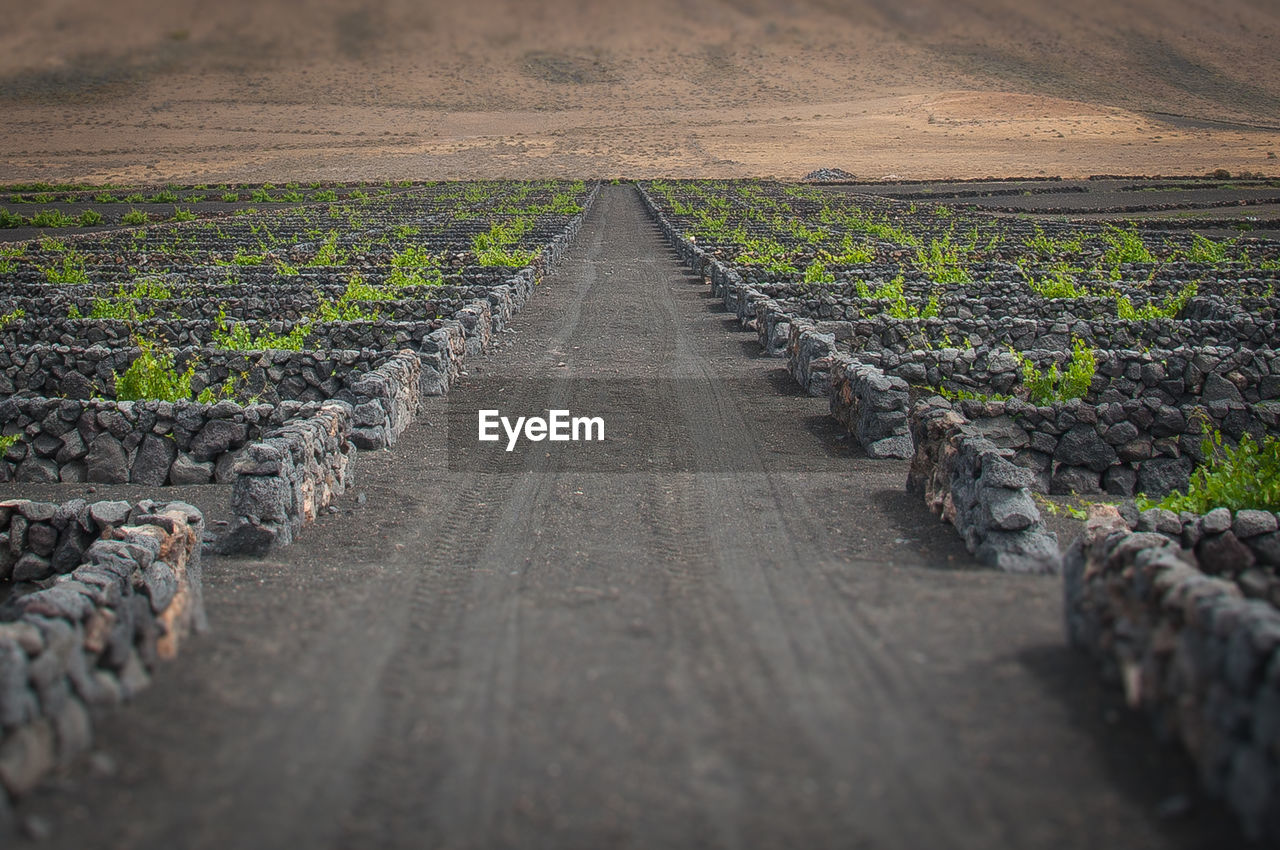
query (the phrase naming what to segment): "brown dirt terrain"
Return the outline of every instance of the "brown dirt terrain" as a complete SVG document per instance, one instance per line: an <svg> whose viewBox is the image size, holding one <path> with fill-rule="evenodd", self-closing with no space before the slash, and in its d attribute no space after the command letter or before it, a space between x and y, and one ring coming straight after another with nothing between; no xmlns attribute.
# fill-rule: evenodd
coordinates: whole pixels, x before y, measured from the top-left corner
<svg viewBox="0 0 1280 850"><path fill-rule="evenodd" d="M570 175L799 176L816 167L837 166L869 178L1204 173L1215 168L1280 174L1274 155L1280 151L1280 7L1258 0L1054 4L1045 1L707 0L595 4L566 0L443 2L316 0L288 4L62 0L40 4L5 2L0 44L0 107L5 115L0 180L343 179L390 176L436 178Z"/></svg>

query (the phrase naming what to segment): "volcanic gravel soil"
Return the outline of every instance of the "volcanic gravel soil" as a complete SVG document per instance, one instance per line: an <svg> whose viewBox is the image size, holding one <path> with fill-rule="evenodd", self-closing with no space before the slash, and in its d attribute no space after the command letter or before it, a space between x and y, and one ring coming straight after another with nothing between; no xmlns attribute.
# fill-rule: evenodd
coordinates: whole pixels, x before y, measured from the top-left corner
<svg viewBox="0 0 1280 850"><path fill-rule="evenodd" d="M21 806L56 826L51 845L70 847L603 848L607 847L1174 848L1240 846L1229 820L1196 796L1185 762L1151 744L1142 721L1124 714L1062 638L1059 580L976 570L956 536L903 491L904 463L862 459L838 440L824 401L801 396L774 361L744 353L756 345L677 262L631 187L605 187L574 248L544 284L498 352L476 360L448 403L436 399L390 453L361 454L356 489L290 547L265 560L208 560L205 594L214 632L197 641L132 705L102 718L96 754ZM554 404L593 415L595 377L647 394L625 404L636 452L658 460L652 473L571 472L573 445L524 454L523 471L451 463L442 423L450 410L489 406L494 374L511 388L503 407L525 413Z"/></svg>

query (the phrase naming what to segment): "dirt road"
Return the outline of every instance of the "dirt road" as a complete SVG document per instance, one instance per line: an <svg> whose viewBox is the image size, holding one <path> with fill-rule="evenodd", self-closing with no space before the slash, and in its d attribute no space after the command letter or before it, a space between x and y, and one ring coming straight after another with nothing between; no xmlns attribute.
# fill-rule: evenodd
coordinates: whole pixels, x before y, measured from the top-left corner
<svg viewBox="0 0 1280 850"><path fill-rule="evenodd" d="M539 291L498 353L477 361L447 405L438 402L391 454L361 455L359 489L274 561L212 560L205 589L215 631L158 674L150 691L100 724L99 753L23 808L58 824L52 844L68 847L602 848L606 847L1183 848L1235 845L1229 822L1194 797L1184 763L1152 747L1141 723L1123 716L1062 641L1057 580L976 570L955 537L902 492L903 465L854 457L828 426L823 402L797 395L774 361L756 357L701 285L678 266L630 186L606 187L573 251ZM644 472L585 470L572 443L525 453L516 461L461 456L439 426L447 415L492 404L500 387L505 408L525 412L555 405L607 418ZM599 377L636 393L602 410ZM1161 821L1157 809L1189 793L1192 815Z"/></svg>

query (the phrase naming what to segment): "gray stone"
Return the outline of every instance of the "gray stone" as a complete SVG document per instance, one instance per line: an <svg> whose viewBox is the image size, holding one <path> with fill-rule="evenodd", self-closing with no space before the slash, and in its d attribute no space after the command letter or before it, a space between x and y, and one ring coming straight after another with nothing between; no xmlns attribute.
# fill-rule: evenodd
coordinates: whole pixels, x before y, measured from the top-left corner
<svg viewBox="0 0 1280 850"><path fill-rule="evenodd" d="M271 476L242 476L236 481L232 498L232 510L239 516L254 516L269 522L287 522L291 498L290 489L287 482L282 478Z"/></svg>
<svg viewBox="0 0 1280 850"><path fill-rule="evenodd" d="M118 500L93 502L88 509L89 515L100 530L109 526L116 527L122 526L127 522L132 506L128 501Z"/></svg>
<svg viewBox="0 0 1280 850"><path fill-rule="evenodd" d="M108 433L102 433L95 437L86 458L87 480L96 483L120 484L128 482L128 457L121 442Z"/></svg>
<svg viewBox="0 0 1280 850"><path fill-rule="evenodd" d="M1090 425L1078 424L1069 429L1060 439L1055 454L1056 460L1069 466L1086 467L1098 473L1103 472L1117 460L1116 450L1100 437L1094 427Z"/></svg>
<svg viewBox="0 0 1280 850"><path fill-rule="evenodd" d="M911 434L901 434L874 441L865 446L865 450L869 458L882 459L886 458L909 459L914 455L914 449Z"/></svg>
<svg viewBox="0 0 1280 850"><path fill-rule="evenodd" d="M0 637L0 727L11 728L27 722L36 715L37 707L35 695L28 686L28 667L27 658L17 641Z"/></svg>
<svg viewBox="0 0 1280 850"><path fill-rule="evenodd" d="M1035 481L1035 474L1030 470L998 455L988 455L983 458L982 465L982 470L979 481L983 487L992 488L1019 489L1032 487Z"/></svg>
<svg viewBox="0 0 1280 850"><path fill-rule="evenodd" d="M58 582L52 586L20 598L17 603L22 611L28 614L35 614L77 622L88 614L92 606L89 600L75 588L75 582Z"/></svg>
<svg viewBox="0 0 1280 850"><path fill-rule="evenodd" d="M85 553L86 562L94 564L123 579L130 577L137 567L137 563L128 546L121 541L109 540L97 540L89 546Z"/></svg>
<svg viewBox="0 0 1280 850"><path fill-rule="evenodd" d="M230 484L234 482L236 474L235 469L236 462L242 453L241 451L229 451L219 456L215 463L214 480L216 484Z"/></svg>
<svg viewBox="0 0 1280 850"><path fill-rule="evenodd" d="M265 441L249 444L239 456L234 465L234 471L238 474L263 476L268 475L277 475L282 471L287 457L287 452L278 442Z"/></svg>
<svg viewBox="0 0 1280 850"><path fill-rule="evenodd" d="M1062 567L1062 558L1055 535L1033 526L1018 531L1012 532L992 530L975 550L975 555L980 562L1007 572L1042 574L1058 574Z"/></svg>
<svg viewBox="0 0 1280 850"><path fill-rule="evenodd" d="M982 499L986 505L992 527L1005 531L1017 531L1028 527L1040 521L1040 514L1033 500L1024 490L1016 490L985 488L982 494Z"/></svg>
<svg viewBox="0 0 1280 850"><path fill-rule="evenodd" d="M1203 516L1202 525L1203 532L1210 535L1222 533L1232 528L1232 516L1229 509L1220 507L1211 510Z"/></svg>
<svg viewBox="0 0 1280 850"><path fill-rule="evenodd" d="M9 551L15 556L22 554L26 549L26 535L30 522L20 513L11 517L9 528Z"/></svg>
<svg viewBox="0 0 1280 850"><path fill-rule="evenodd" d="M171 567L163 561L154 561L146 570L143 575L143 580L153 611L158 614L164 611L172 601L178 589L177 579Z"/></svg>
<svg viewBox="0 0 1280 850"><path fill-rule="evenodd" d="M51 522L57 514L58 504L43 501L23 500L17 507L18 512L32 523L43 522Z"/></svg>
<svg viewBox="0 0 1280 850"><path fill-rule="evenodd" d="M1226 378L1216 373L1212 373L1206 376L1201 394L1201 403L1208 405L1223 402L1240 402L1244 401L1238 389Z"/></svg>
<svg viewBox="0 0 1280 850"><path fill-rule="evenodd" d="M1236 578L1236 582L1247 598L1262 599L1268 599L1272 586L1272 581L1268 571L1257 567L1252 567L1239 574Z"/></svg>
<svg viewBox="0 0 1280 850"><path fill-rule="evenodd" d="M353 425L361 427L373 427L383 425L386 421L386 415L381 404L378 400L371 400L357 405L353 408L352 415Z"/></svg>
<svg viewBox="0 0 1280 850"><path fill-rule="evenodd" d="M1103 474L1103 491L1108 494L1129 497L1135 493L1137 482L1137 471L1126 465L1118 465L1110 468Z"/></svg>
<svg viewBox="0 0 1280 850"><path fill-rule="evenodd" d="M45 720L38 720L33 723L17 728L0 743L0 782L11 795L20 796L33 790L39 782L56 765L55 750L55 735L50 725Z"/></svg>
<svg viewBox="0 0 1280 850"><path fill-rule="evenodd" d="M1237 512L1233 524L1232 529L1238 538L1245 539L1272 532L1277 531L1277 521L1275 515L1269 511L1245 509Z"/></svg>
<svg viewBox="0 0 1280 850"><path fill-rule="evenodd" d="M38 555L33 552L27 552L20 557L14 565L11 579L16 582L25 581L38 581L50 577L55 573L50 559Z"/></svg>
<svg viewBox="0 0 1280 850"><path fill-rule="evenodd" d="M122 440L132 430L128 421L120 410L105 409L99 411L97 415L97 421L100 426L106 429L115 439Z"/></svg>
<svg viewBox="0 0 1280 850"><path fill-rule="evenodd" d="M29 442L37 455L45 457L53 456L62 446L61 440L53 436L46 433L41 433Z"/></svg>
<svg viewBox="0 0 1280 850"><path fill-rule="evenodd" d="M1254 565L1255 557L1250 549L1229 530L1219 534L1206 534L1195 547L1197 557L1204 572L1214 575L1222 575L1240 572Z"/></svg>
<svg viewBox="0 0 1280 850"><path fill-rule="evenodd" d="M174 440L152 434L146 434L139 447L133 463L130 477L134 483L152 486L162 486L167 480L170 468L177 454L177 448Z"/></svg>
<svg viewBox="0 0 1280 850"><path fill-rule="evenodd" d="M1184 491L1187 487L1192 469L1192 463L1189 458L1156 458L1139 463L1137 491L1153 499L1159 499L1175 491Z"/></svg>
<svg viewBox="0 0 1280 850"><path fill-rule="evenodd" d="M351 430L350 438L353 444L360 450L374 450L386 447L388 442L386 429L379 427L356 427Z"/></svg>
<svg viewBox="0 0 1280 850"><path fill-rule="evenodd" d="M1186 425L1186 420L1180 409L1170 406L1161 406L1154 414L1152 429L1152 435L1157 438L1179 435L1185 431Z"/></svg>
<svg viewBox="0 0 1280 850"><path fill-rule="evenodd" d="M211 480L214 472L214 464L210 462L198 462L188 455L184 453L178 455L171 467L169 473L170 483L175 486L208 484Z"/></svg>
<svg viewBox="0 0 1280 850"><path fill-rule="evenodd" d="M32 454L18 465L14 477L16 481L24 483L57 483L59 479L59 468L55 462L45 458L40 458Z"/></svg>
<svg viewBox="0 0 1280 850"><path fill-rule="evenodd" d="M234 400L225 399L220 401L208 408L207 413L210 419L223 419L235 417L243 411L243 407Z"/></svg>
<svg viewBox="0 0 1280 850"><path fill-rule="evenodd" d="M1150 508L1140 514L1136 530L1147 532L1154 531L1162 534L1179 535L1182 530L1182 523L1177 514L1169 510L1157 508Z"/></svg>
<svg viewBox="0 0 1280 850"><path fill-rule="evenodd" d="M44 650L44 641L40 630L30 623L21 621L6 623L0 623L0 642L7 641L14 641L28 657L33 657Z"/></svg>
<svg viewBox="0 0 1280 850"><path fill-rule="evenodd" d="M74 461L61 467L59 474L59 481L62 483L82 483L87 481L88 475L87 467L85 463L80 461Z"/></svg>
<svg viewBox="0 0 1280 850"><path fill-rule="evenodd" d="M92 398L96 393L96 389L90 379L77 371L71 371L60 382L59 391L62 396L68 399L86 400Z"/></svg>
<svg viewBox="0 0 1280 850"><path fill-rule="evenodd" d="M56 530L50 525L46 523L33 523L29 526L27 539L28 545L35 554L45 557L51 556L57 543L58 535Z"/></svg>
<svg viewBox="0 0 1280 850"><path fill-rule="evenodd" d="M1119 446L1117 452L1119 459L1126 462L1146 460L1153 457L1154 449L1152 441L1148 439L1140 438Z"/></svg>
<svg viewBox="0 0 1280 850"><path fill-rule="evenodd" d="M212 419L206 423L191 441L189 451L194 458L205 460L213 459L234 446L238 447L246 439L248 431L246 424L233 422L225 419Z"/></svg>
<svg viewBox="0 0 1280 850"><path fill-rule="evenodd" d="M220 540L217 547L222 554L259 556L267 553L280 535L277 529L262 525L242 517L235 520L226 534Z"/></svg>
<svg viewBox="0 0 1280 850"><path fill-rule="evenodd" d="M1249 538L1247 544L1262 564L1273 567L1280 566L1280 531Z"/></svg>
<svg viewBox="0 0 1280 850"><path fill-rule="evenodd" d="M1061 465L1055 472L1050 483L1049 493L1059 495L1098 495L1102 494L1100 474L1086 467Z"/></svg>
<svg viewBox="0 0 1280 850"><path fill-rule="evenodd" d="M86 549L93 539L92 535L84 531L78 522L73 522L64 529L51 556L51 562L55 572L60 574L67 573L79 566L82 561Z"/></svg>
<svg viewBox="0 0 1280 850"><path fill-rule="evenodd" d="M1123 446L1133 441L1138 439L1140 435L1137 427L1130 422L1124 421L1116 424L1107 429L1105 436L1105 441L1112 446Z"/></svg>

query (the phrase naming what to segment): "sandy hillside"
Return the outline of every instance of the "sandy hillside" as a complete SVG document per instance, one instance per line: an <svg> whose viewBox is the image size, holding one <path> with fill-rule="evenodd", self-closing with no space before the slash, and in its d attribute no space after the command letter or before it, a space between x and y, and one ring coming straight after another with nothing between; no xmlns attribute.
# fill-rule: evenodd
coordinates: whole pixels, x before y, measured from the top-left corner
<svg viewBox="0 0 1280 850"><path fill-rule="evenodd" d="M6 25L0 32L0 107L5 115L0 180L55 179L163 180L581 175L799 175L818 166L839 166L865 177L1198 173L1217 168L1280 174L1280 6L1260 0L1056 4L1047 0L850 0L661 0L625 4L567 0L474 0L464 3L337 0L200 3L189 0L49 0L36 4L3 0Z"/></svg>

